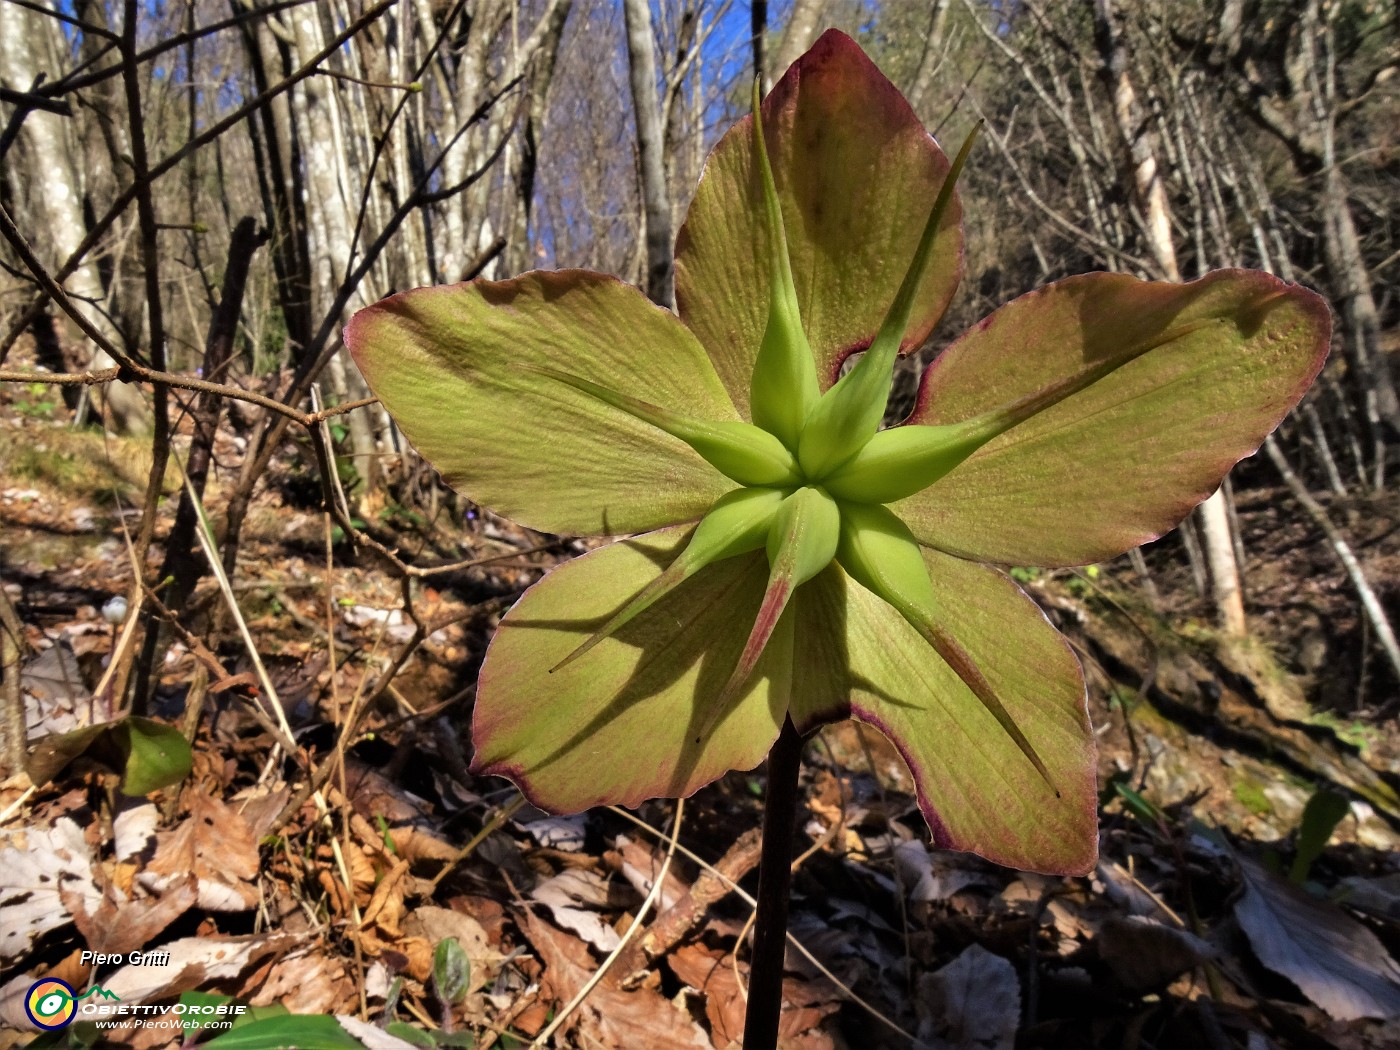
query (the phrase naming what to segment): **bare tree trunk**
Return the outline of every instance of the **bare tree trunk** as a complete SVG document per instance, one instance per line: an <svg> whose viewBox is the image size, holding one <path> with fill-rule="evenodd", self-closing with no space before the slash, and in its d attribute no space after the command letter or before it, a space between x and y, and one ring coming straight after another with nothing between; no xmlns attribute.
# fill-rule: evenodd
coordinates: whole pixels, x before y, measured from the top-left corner
<svg viewBox="0 0 1400 1050"><path fill-rule="evenodd" d="M311 315L311 271L306 232L306 199L299 145L293 131L290 99L284 94L274 99L248 122L267 226L272 233L272 260L276 277L278 302L287 331L288 349L293 360L299 364L312 337L314 325ZM266 22L243 26L243 39L255 88L260 92L266 91L271 81L282 78L288 70L283 51Z"/></svg>
<svg viewBox="0 0 1400 1050"><path fill-rule="evenodd" d="M27 766L27 725L24 695L21 690L21 666L25 645L23 628L7 592L0 585L0 708L4 709L0 721L0 737L3 741L0 757L7 778L24 772Z"/></svg>
<svg viewBox="0 0 1400 1050"><path fill-rule="evenodd" d="M1147 123L1139 107L1129 70L1128 49L1116 19L1112 0L1095 0L1095 26L1101 61L1100 73L1108 87L1112 99L1115 122L1131 161L1133 192L1143 216L1143 234L1162 276L1171 281L1181 281L1171 227L1170 210ZM1240 577L1223 488L1202 504L1198 511L1211 579L1213 601L1219 622L1227 635L1244 636L1247 632Z"/></svg>
<svg viewBox="0 0 1400 1050"><path fill-rule="evenodd" d="M539 138L544 128L548 109L548 99L565 24L572 7L572 0L566 0L549 8L539 25L543 32L539 38L538 49L524 60L532 63L528 85L529 103L521 134L514 177L515 195L512 224L506 235L510 262L508 269L513 273L529 269L536 265L529 232L535 189Z"/></svg>
<svg viewBox="0 0 1400 1050"><path fill-rule="evenodd" d="M1206 56L1206 68L1228 85L1244 114L1287 146L1298 175L1311 181L1321 175L1322 248L1334 298L1340 303L1344 348L1371 426L1380 467L1386 439L1400 434L1400 396L1379 345L1380 323L1370 273L1362 253L1348 184L1336 153L1336 128L1339 117L1359 102L1361 97L1347 97L1337 75L1337 48L1332 22L1340 15L1340 5L1301 0L1294 15L1278 28L1279 45L1268 50L1269 70L1260 70L1261 56L1244 46L1243 25L1244 3L1230 0L1218 16L1215 43ZM1375 85L1393 74L1398 65L1392 48L1361 82Z"/></svg>
<svg viewBox="0 0 1400 1050"><path fill-rule="evenodd" d="M827 18L827 0L794 0L790 16L773 59L771 69L772 79L776 80L803 54L810 48L817 38L818 32Z"/></svg>
<svg viewBox="0 0 1400 1050"><path fill-rule="evenodd" d="M340 285L351 264L354 221L350 202L359 198L351 189L335 79L311 76L293 89L292 112L301 129L307 167L309 193L308 210L312 271L313 313L323 315L335 300ZM346 418L355 465L367 491L375 486L377 470L377 451L370 420L365 412L351 412ZM290 12L296 46L302 62L324 48L325 40L315 6ZM334 354L327 367L336 400L342 403L369 395L357 371L347 366L344 351ZM375 294L366 289L361 296L372 302Z"/></svg>
<svg viewBox="0 0 1400 1050"><path fill-rule="evenodd" d="M451 135L485 94L489 77L488 66L492 44L508 21L510 13L509 6L499 0L483 0L472 9L465 43L459 56L450 92L444 94L445 118ZM443 277L449 281L460 280L468 264L495 235L490 225L486 182L480 181L445 202L441 259ZM448 150L442 166L443 181L446 186L459 186L472 171L478 168L492 148L482 136L470 131Z"/></svg>
<svg viewBox="0 0 1400 1050"><path fill-rule="evenodd" d="M1391 437L1400 437L1400 402L1380 345L1381 324L1369 271L1362 252L1344 175L1335 158L1330 156L1324 174L1321 202L1323 215L1323 253L1335 300L1340 308L1349 357L1357 366L1367 418L1380 436L1382 424L1388 429Z"/></svg>
<svg viewBox="0 0 1400 1050"><path fill-rule="evenodd" d="M640 160L640 180L645 212L645 240L648 297L659 305L671 308L674 304L673 236L670 199L665 177L664 144L657 90L657 74L648 0L624 0L623 8L626 30L630 81Z"/></svg>
<svg viewBox="0 0 1400 1050"><path fill-rule="evenodd" d="M907 96L910 106L920 114L933 84L933 78L944 57L943 46L950 0L933 0L929 26L918 68Z"/></svg>
<svg viewBox="0 0 1400 1050"><path fill-rule="evenodd" d="M46 234L35 246L54 270L73 253L85 236L82 208L83 192L81 173L74 167L73 158L78 155L62 115L37 110L28 114L20 132L26 160L24 175L29 203L39 212L38 225ZM57 21L16 5L0 3L0 79L16 91L29 91L39 73L51 72L34 59L49 34L58 32ZM105 407L108 425L121 432L144 433L150 429L149 413L138 389L124 384L108 384L98 396ZM99 330L120 341L104 314L97 305L105 300L105 290L96 264L86 260L66 282L66 288L89 321ZM109 368L116 364L106 353L94 347L90 368ZM46 253L43 247L45 242L52 246Z"/></svg>

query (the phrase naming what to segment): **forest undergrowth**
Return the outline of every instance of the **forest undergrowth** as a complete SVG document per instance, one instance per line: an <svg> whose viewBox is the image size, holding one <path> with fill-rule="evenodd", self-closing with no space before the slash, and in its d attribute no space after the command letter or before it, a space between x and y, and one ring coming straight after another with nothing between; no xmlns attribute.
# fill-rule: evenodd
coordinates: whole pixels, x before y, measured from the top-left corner
<svg viewBox="0 0 1400 1050"><path fill-rule="evenodd" d="M495 623L514 598L580 544L529 532L468 504L414 502L414 478L391 474L383 501L361 504L356 524L389 550L457 568L404 582L321 511L311 455L290 442L276 458L248 516L239 576L227 589L206 577L171 642L149 714L181 727L193 746L193 771L177 787L130 799L99 751L51 754L0 787L0 861L30 892L0 900L4 957L23 966L1 991L8 1046L22 1044L22 993L42 976L172 1006L212 995L253 1007L248 1019L303 1024L305 1045L524 1047L557 1029L567 1046L728 1047L741 1031L764 770L731 774L689 800L555 818L531 808L507 782L469 774L472 682ZM1368 652L1354 597L1323 538L1282 492L1252 487L1237 493L1253 636L1246 645L1217 635L1174 533L1146 549L1146 576L1126 560L1084 571L1011 571L1070 638L1086 668L1100 750L1101 862L1091 878L1039 877L930 847L903 762L879 733L844 722L807 741L783 1020L785 1047L1170 1046L1387 1047L1400 1038L1396 1023L1366 1019L1395 1009L1400 913L1393 680ZM102 718L103 690L132 576L125 530L142 471L118 439L66 429L59 406L37 411L26 391L9 388L0 411L0 514L5 580L31 652L22 677L30 729L60 734ZM1400 577L1400 497L1331 505L1379 587ZM64 1037L139 1048L190 1046L200 1035L144 1022L104 1034L79 1025ZM235 424L219 434L209 510L220 507L219 474L235 472L244 442ZM85 963L83 953L126 954L169 952L160 967ZM252 646L231 625L236 606Z"/></svg>

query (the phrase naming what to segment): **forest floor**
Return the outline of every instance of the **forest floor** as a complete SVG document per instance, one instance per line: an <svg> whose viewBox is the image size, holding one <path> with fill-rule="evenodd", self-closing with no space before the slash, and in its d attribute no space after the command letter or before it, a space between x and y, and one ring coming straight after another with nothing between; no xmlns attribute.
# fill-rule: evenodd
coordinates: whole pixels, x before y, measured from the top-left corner
<svg viewBox="0 0 1400 1050"><path fill-rule="evenodd" d="M172 635L152 716L182 727L193 742L194 769L179 787L128 799L94 755L79 755L33 786L22 776L0 784L0 913L0 1049L32 1039L22 1003L31 983L47 976L142 1002L251 1004L241 1023L279 1015L302 1046L527 1046L561 1014L628 929L664 860L674 803L556 818L522 806L509 783L468 774L471 684L493 626L515 596L579 544L533 534L472 508L464 528L429 524L425 512L389 503L360 510L372 534L402 551L430 549L437 559L493 559L411 587L419 632L399 581L337 539L317 507L314 465L290 446L268 476L249 519L232 592L295 738L295 755L279 744L272 703L214 581L202 581L187 632ZM1086 666L1102 783L1101 864L1090 878L1047 878L932 849L901 760L880 734L847 723L826 728L807 742L789 954L783 1023L784 1047L1036 1047L1383 1048L1400 1044L1400 920L1400 691L1367 637L1357 601L1330 547L1282 490L1256 486L1247 466L1235 475L1253 641L1233 644L1216 635L1174 535L1146 550L1147 579L1123 560L1094 570L1015 574L1071 640ZM123 530L145 477L141 446L57 426L42 391L8 390L0 407L0 574L24 624L31 655L23 677L32 739L112 717L99 691L132 577ZM559 1046L726 1048L742 1028L763 769L730 774L687 802L675 856L644 934L562 1022ZM1328 505L1393 615L1400 607L1400 494ZM79 1024L45 1045L180 1047L202 1036L146 1021L112 1033ZM91 965L82 953L169 952L162 965ZM228 433L217 448L220 476L236 468L241 439ZM207 499L216 521L222 505L217 479ZM385 670L414 648L387 685Z"/></svg>

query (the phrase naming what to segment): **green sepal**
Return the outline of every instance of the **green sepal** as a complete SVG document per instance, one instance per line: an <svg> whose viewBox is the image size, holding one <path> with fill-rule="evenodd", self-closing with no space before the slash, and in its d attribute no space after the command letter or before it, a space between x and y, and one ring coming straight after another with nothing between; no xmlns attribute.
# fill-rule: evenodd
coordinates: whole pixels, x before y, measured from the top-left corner
<svg viewBox="0 0 1400 1050"><path fill-rule="evenodd" d="M1106 373L1074 394L1043 405L1009 431L993 439L939 481L891 505L921 544L972 560L1050 567L1103 561L1163 533L1218 487L1228 468L1255 450L1301 396L1326 359L1329 325L1326 303L1312 293L1260 273L1227 269L1185 285L1143 282L1126 275L1098 273L1072 277L1028 294L998 310L948 347L924 378L909 424L946 424L968 421L1108 365ZM1128 347L1140 352L1125 362Z"/></svg>
<svg viewBox="0 0 1400 1050"><path fill-rule="evenodd" d="M528 370L549 376L651 425L684 442L724 475L744 486L780 486L797 484L800 480L795 459L781 441L760 427L739 421L716 421L696 419L614 391L585 379L547 367L528 366Z"/></svg>
<svg viewBox="0 0 1400 1050"><path fill-rule="evenodd" d="M907 424L876 433L857 454L823 483L836 498L864 503L887 503L913 495L938 481L985 444L1042 411L1079 392L1146 353L1219 322L1211 318L1176 325L1155 339L1126 346L1116 355L972 419L960 423L939 425Z"/></svg>
<svg viewBox="0 0 1400 1050"><path fill-rule="evenodd" d="M874 341L855 366L822 396L808 418L799 443L798 458L804 472L812 479L823 479L858 452L875 435L885 415L893 379L893 369L916 297L932 255L932 249L952 199L956 183L980 128L980 123L968 136L952 164L928 217L919 243L903 281Z"/></svg>
<svg viewBox="0 0 1400 1050"><path fill-rule="evenodd" d="M716 502L697 526L687 545L660 576L656 577L638 592L600 628L550 669L551 673L567 666L613 634L701 569L720 560L760 549L765 545L773 522L787 494L775 489L747 488L729 493Z"/></svg>
<svg viewBox="0 0 1400 1050"><path fill-rule="evenodd" d="M734 670L696 738L697 742L705 736L745 687L797 588L823 571L835 558L840 530L840 513L836 502L820 488L803 487L786 498L776 512L769 530L766 544L770 570L764 596L748 639Z"/></svg>
<svg viewBox="0 0 1400 1050"><path fill-rule="evenodd" d="M968 424L926 425L902 425L876 433L858 453L823 483L835 498L844 502L882 504L925 489L962 462L996 434L986 434L984 428L975 422Z"/></svg>
<svg viewBox="0 0 1400 1050"><path fill-rule="evenodd" d="M827 567L835 556L840 530L840 511L835 501L823 489L808 486L797 490L787 497L778 509L770 527L766 543L771 569L790 578L794 588L806 582Z"/></svg>
<svg viewBox="0 0 1400 1050"><path fill-rule="evenodd" d="M759 80L755 78L752 94L754 148L760 174L771 250L769 314L754 366L750 392L750 409L754 423L776 437L788 448L796 451L806 418L820 395L814 359L802 325L786 239L784 221L764 137L759 94Z"/></svg>
<svg viewBox="0 0 1400 1050"><path fill-rule="evenodd" d="M926 641L983 704L1051 788L1055 788L1047 768L967 650L941 624L934 593L918 543L900 519L882 505L842 504L836 562L858 583L893 607Z"/></svg>

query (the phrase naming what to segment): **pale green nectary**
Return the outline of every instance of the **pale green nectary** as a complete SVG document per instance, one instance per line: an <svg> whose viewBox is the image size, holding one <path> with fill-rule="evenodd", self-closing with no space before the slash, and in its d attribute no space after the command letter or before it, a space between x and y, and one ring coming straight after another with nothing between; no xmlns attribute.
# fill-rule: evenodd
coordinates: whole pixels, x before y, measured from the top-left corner
<svg viewBox="0 0 1400 1050"><path fill-rule="evenodd" d="M1074 276L1011 302L956 341L927 370L911 417L881 431L895 358L924 342L953 296L961 266L960 208L954 185L970 141L951 165L899 94L849 38L829 31L713 150L677 243L677 319L614 279L578 270L404 292L358 313L345 338L367 380L420 452L466 495L539 530L589 535L639 533L552 570L503 619L482 666L473 721L474 770L511 777L535 804L559 812L689 794L728 771L759 764L789 714L799 730L850 716L879 727L905 756L936 844L1047 872L1085 872L1096 858L1094 749L1081 670L1066 642L995 564L1074 565L1114 556L1171 528L1280 422L1322 367L1331 331L1326 305L1312 292L1251 271L1220 271L1188 285L1154 284L1111 273ZM843 360L868 350L841 378Z"/></svg>

